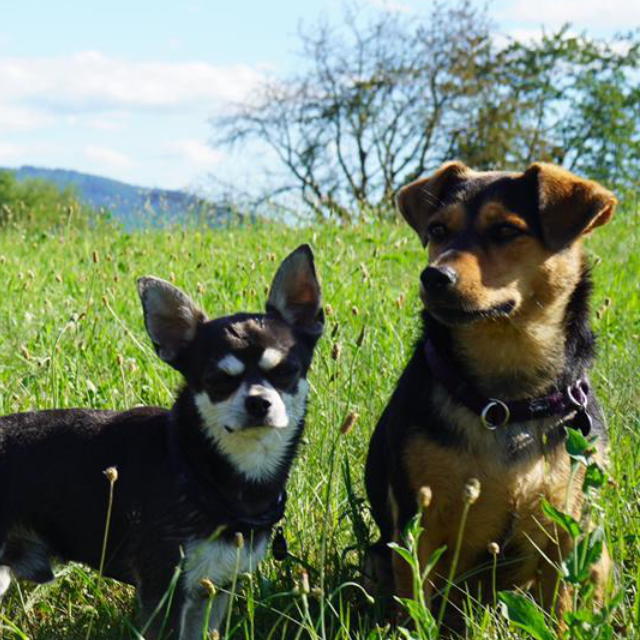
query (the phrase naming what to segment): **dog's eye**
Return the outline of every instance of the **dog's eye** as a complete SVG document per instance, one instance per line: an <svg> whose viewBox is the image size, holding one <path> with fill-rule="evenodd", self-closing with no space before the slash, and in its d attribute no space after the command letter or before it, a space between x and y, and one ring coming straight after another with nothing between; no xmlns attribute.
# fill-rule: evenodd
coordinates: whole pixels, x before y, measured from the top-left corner
<svg viewBox="0 0 640 640"><path fill-rule="evenodd" d="M216 368L206 373L204 379L204 384L207 388L212 389L218 392L229 393L233 391L239 384L241 380L241 376L237 375L233 375Z"/></svg>
<svg viewBox="0 0 640 640"><path fill-rule="evenodd" d="M299 373L299 369L298 365L286 361L269 372L269 378L274 384L274 385L282 388L286 388L293 384Z"/></svg>
<svg viewBox="0 0 640 640"><path fill-rule="evenodd" d="M504 223L491 226L488 232L492 241L498 243L505 243L515 238L525 234L524 230L511 224Z"/></svg>
<svg viewBox="0 0 640 640"><path fill-rule="evenodd" d="M434 242L440 242L445 240L449 234L447 227L441 223L433 223L427 229L430 240Z"/></svg>

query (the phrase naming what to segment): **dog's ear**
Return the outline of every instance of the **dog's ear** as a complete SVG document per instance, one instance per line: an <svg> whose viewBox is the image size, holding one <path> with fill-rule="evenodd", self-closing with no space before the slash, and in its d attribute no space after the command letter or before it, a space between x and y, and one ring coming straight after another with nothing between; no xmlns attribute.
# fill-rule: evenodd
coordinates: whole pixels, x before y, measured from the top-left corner
<svg viewBox="0 0 640 640"><path fill-rule="evenodd" d="M266 307L268 312L275 312L286 322L298 330L314 337L319 337L323 331L324 319L321 290L315 269L313 253L309 245L303 244L286 257L279 267L271 286Z"/></svg>
<svg viewBox="0 0 640 640"><path fill-rule="evenodd" d="M160 358L178 369L181 355L195 336L198 325L206 320L205 314L192 302L190 298L179 289L168 282L154 277L142 277L136 282L143 309L145 326L156 351Z"/></svg>
<svg viewBox="0 0 640 640"><path fill-rule="evenodd" d="M535 163L528 168L523 177L534 182L538 200L538 210L544 244L553 251L558 251L568 246L581 236L611 220L617 200L612 193L594 181L583 179L558 166L544 163Z"/></svg>
<svg viewBox="0 0 640 640"><path fill-rule="evenodd" d="M400 189L396 196L396 203L399 210L405 219L418 235L424 247L428 242L427 228L429 219L436 210L441 207L443 198L447 190L451 189L456 183L463 179L471 171L464 164L458 161L451 161L443 165L434 173L428 177L417 180Z"/></svg>

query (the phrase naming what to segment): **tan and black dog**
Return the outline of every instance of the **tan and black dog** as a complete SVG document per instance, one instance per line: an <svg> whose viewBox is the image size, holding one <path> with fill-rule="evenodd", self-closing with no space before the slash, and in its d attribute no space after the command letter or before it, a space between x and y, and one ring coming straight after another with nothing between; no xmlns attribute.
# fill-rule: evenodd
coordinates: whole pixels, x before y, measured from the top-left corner
<svg viewBox="0 0 640 640"><path fill-rule="evenodd" d="M472 477L480 480L481 494L469 511L456 576L473 576L463 586L473 595L491 596L491 571L477 568L493 566L488 548L499 549L497 588L528 587L546 608L556 601L559 614L568 604L568 594L558 583L557 561L571 549L571 539L554 528L541 509L541 496L559 509L578 515L581 507L581 477L569 486L570 462L564 446L567 424L599 436L601 455L606 451L605 425L588 379L595 343L588 319L591 282L581 245L582 236L611 219L617 199L607 189L550 164L535 163L522 173L476 172L457 162L450 162L429 177L403 187L396 200L402 214L428 248L429 263L420 276L420 295L424 304L423 333L372 436L366 467L367 492L382 539L370 549L377 580L400 596L413 597L413 583L409 566L386 546L398 538L417 509L420 489L428 486L431 499L424 511L419 552L422 567L437 548L448 547L424 585L428 599L435 597L448 574L464 505L464 487ZM610 570L606 550L592 575L601 593Z"/></svg>

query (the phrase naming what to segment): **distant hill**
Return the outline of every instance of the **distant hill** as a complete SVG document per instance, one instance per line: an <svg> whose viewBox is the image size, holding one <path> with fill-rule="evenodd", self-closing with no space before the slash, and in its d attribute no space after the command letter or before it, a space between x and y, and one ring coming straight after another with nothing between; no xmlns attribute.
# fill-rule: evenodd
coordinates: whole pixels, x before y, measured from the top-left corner
<svg viewBox="0 0 640 640"><path fill-rule="evenodd" d="M214 226L228 222L234 215L228 206L214 203L183 191L145 188L94 175L68 170L23 166L17 169L0 169L12 172L18 180L35 179L47 180L62 189L68 187L74 188L82 201L96 209L108 211L116 220L121 221L129 229L154 224L176 223L202 219Z"/></svg>

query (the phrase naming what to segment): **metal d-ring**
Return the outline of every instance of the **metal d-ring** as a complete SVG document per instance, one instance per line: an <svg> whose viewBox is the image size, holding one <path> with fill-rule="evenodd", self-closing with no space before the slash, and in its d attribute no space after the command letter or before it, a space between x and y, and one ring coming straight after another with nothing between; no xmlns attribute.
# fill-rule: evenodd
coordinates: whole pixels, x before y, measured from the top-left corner
<svg viewBox="0 0 640 640"><path fill-rule="evenodd" d="M586 409L588 402L588 396L583 390L579 384L575 386L581 397L580 401L574 396L574 392L571 386L567 386L567 396L574 406L580 409Z"/></svg>
<svg viewBox="0 0 640 640"><path fill-rule="evenodd" d="M494 430L505 425L509 421L510 415L509 407L502 401L498 399L491 398L487 405L483 408L481 415L481 421L484 427L490 430ZM502 421L495 423L491 422L488 418L488 413L495 407L500 407L502 410L504 415Z"/></svg>

